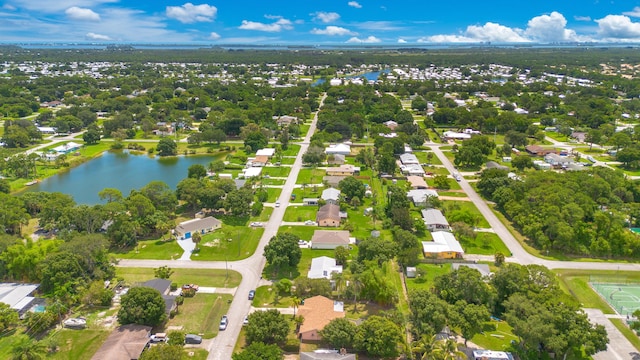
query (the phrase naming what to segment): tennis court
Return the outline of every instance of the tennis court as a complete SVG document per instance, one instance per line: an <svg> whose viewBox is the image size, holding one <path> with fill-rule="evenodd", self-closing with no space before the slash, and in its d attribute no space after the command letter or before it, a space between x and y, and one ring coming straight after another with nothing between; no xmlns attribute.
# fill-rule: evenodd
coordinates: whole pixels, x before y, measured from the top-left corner
<svg viewBox="0 0 640 360"><path fill-rule="evenodd" d="M618 314L631 316L634 311L640 309L640 284L608 283L592 282L591 286Z"/></svg>

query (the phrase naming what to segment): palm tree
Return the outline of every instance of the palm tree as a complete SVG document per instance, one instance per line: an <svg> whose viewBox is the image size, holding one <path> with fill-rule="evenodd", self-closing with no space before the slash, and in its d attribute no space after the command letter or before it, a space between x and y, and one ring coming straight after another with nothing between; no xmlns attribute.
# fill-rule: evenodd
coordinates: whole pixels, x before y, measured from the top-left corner
<svg viewBox="0 0 640 360"><path fill-rule="evenodd" d="M293 316L295 319L296 315L296 311L297 307L301 304L301 300L298 296L294 296L291 298L291 302L293 306L294 311Z"/></svg>
<svg viewBox="0 0 640 360"><path fill-rule="evenodd" d="M335 284L335 288L339 299L341 297L345 283L346 280L344 276L341 272L333 272L331 275L333 280Z"/></svg>
<svg viewBox="0 0 640 360"><path fill-rule="evenodd" d="M198 245L202 239L202 237L200 233L198 232L194 232L191 239L195 245L195 249L199 248L198 247Z"/></svg>
<svg viewBox="0 0 640 360"><path fill-rule="evenodd" d="M19 335L13 343L11 351L11 360L39 360L44 359L47 352L46 345L42 342L33 339L26 335Z"/></svg>
<svg viewBox="0 0 640 360"><path fill-rule="evenodd" d="M413 342L411 350L420 360L430 360L434 358L438 351L438 346L435 334L434 336L428 336L423 334L420 340Z"/></svg>
<svg viewBox="0 0 640 360"><path fill-rule="evenodd" d="M439 348L438 350L442 356L442 360L450 360L467 359L466 354L458 349L458 343L453 339L448 339L445 341L439 343Z"/></svg>

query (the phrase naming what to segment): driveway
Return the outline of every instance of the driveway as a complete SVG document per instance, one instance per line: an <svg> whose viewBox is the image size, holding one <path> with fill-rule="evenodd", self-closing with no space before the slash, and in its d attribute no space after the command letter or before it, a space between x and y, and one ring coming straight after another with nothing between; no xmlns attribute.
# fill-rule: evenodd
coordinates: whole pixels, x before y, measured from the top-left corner
<svg viewBox="0 0 640 360"><path fill-rule="evenodd" d="M640 355L636 349L599 309L584 309L585 313L588 315L591 322L603 325L607 332L610 341L606 350L593 355L593 360L640 360Z"/></svg>

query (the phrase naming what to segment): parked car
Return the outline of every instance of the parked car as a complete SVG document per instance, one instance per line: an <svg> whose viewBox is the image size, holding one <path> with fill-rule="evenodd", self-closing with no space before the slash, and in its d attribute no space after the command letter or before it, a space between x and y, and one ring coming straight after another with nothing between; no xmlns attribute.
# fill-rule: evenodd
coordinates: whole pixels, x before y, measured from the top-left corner
<svg viewBox="0 0 640 360"><path fill-rule="evenodd" d="M308 244L308 242L304 240L299 240L298 243L299 246L307 246Z"/></svg>
<svg viewBox="0 0 640 360"><path fill-rule="evenodd" d="M219 326L219 330L223 331L224 329L225 331L228 325L228 319L227 315L223 315L220 322Z"/></svg>
<svg viewBox="0 0 640 360"><path fill-rule="evenodd" d="M253 227L262 227L265 225L261 222L251 222L250 226Z"/></svg>
<svg viewBox="0 0 640 360"><path fill-rule="evenodd" d="M314 226L316 225L316 222L311 220L308 220L304 222L305 225L309 225Z"/></svg>
<svg viewBox="0 0 640 360"><path fill-rule="evenodd" d="M275 202L275 207L278 208L276 207L280 207L280 202L278 201Z"/></svg>
<svg viewBox="0 0 640 360"><path fill-rule="evenodd" d="M185 344L201 344L202 342L202 337L198 335L192 334L186 334L185 337Z"/></svg>
<svg viewBox="0 0 640 360"><path fill-rule="evenodd" d="M153 343L167 342L168 340L168 338L166 333L157 333L150 336L150 342Z"/></svg>
<svg viewBox="0 0 640 360"><path fill-rule="evenodd" d="M248 320L248 316L245 316L245 317L243 321L243 326L244 326L248 325L249 321Z"/></svg>
<svg viewBox="0 0 640 360"><path fill-rule="evenodd" d="M182 286L182 290L187 290L192 289L198 292L199 286L195 284L186 284Z"/></svg>
<svg viewBox="0 0 640 360"><path fill-rule="evenodd" d="M255 290L250 290L248 295L248 299L251 300L253 300L255 296Z"/></svg>

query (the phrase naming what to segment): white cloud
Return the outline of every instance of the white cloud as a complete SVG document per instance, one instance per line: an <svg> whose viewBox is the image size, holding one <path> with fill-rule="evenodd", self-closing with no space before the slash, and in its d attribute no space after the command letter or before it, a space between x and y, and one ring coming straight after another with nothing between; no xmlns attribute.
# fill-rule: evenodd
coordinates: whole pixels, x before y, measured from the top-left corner
<svg viewBox="0 0 640 360"><path fill-rule="evenodd" d="M357 37L353 37L346 41L348 43L380 43L381 41L380 39L374 36L369 36L369 37L362 39L361 39Z"/></svg>
<svg viewBox="0 0 640 360"><path fill-rule="evenodd" d="M404 39L400 38L397 40L397 43L403 44L408 42Z"/></svg>
<svg viewBox="0 0 640 360"><path fill-rule="evenodd" d="M598 33L602 38L612 40L640 40L640 23L634 23L628 16L620 15L608 15L601 19L595 20L599 27Z"/></svg>
<svg viewBox="0 0 640 360"><path fill-rule="evenodd" d="M319 12L321 11L310 14L314 16L313 19L325 23L329 23L334 22L340 18L339 14L335 12Z"/></svg>
<svg viewBox="0 0 640 360"><path fill-rule="evenodd" d="M404 30L405 28L392 21L364 21L366 22L356 23L353 25L359 28L365 30L384 31L395 31Z"/></svg>
<svg viewBox="0 0 640 360"><path fill-rule="evenodd" d="M360 4L356 1L349 1L348 4L348 6L356 8L362 8L362 5Z"/></svg>
<svg viewBox="0 0 640 360"><path fill-rule="evenodd" d="M574 20L578 21L582 21L589 22L592 20L590 16L580 16L576 15L575 17L574 15Z"/></svg>
<svg viewBox="0 0 640 360"><path fill-rule="evenodd" d="M10 4L6 3L1 7L6 10L12 11L16 10L16 7Z"/></svg>
<svg viewBox="0 0 640 360"><path fill-rule="evenodd" d="M528 40L520 36L521 30L501 25L497 23L487 22L485 25L481 26L472 25L467 27L465 34L466 36L480 41L501 42L527 42Z"/></svg>
<svg viewBox="0 0 640 360"><path fill-rule="evenodd" d="M267 32L279 32L283 30L290 30L293 28L292 23L290 20L282 18L283 17L265 16L268 18L279 18L276 22L268 24L253 21L243 20L241 25L240 25L239 29L260 31Z"/></svg>
<svg viewBox="0 0 640 360"><path fill-rule="evenodd" d="M311 34L321 35L340 36L351 35L355 35L357 34L353 32L348 29L342 27L334 26L328 26L324 29L319 29L315 28L311 30Z"/></svg>
<svg viewBox="0 0 640 360"><path fill-rule="evenodd" d="M76 6L68 8L64 11L67 17L73 20L88 21L100 21L100 15L90 9L86 8L82 8Z"/></svg>
<svg viewBox="0 0 640 360"><path fill-rule="evenodd" d="M211 32L208 38L211 40L219 40L221 37L218 33L214 32Z"/></svg>
<svg viewBox="0 0 640 360"><path fill-rule="evenodd" d="M95 33L91 32L90 32L85 35L85 38L89 40L108 41L112 40L109 36Z"/></svg>
<svg viewBox="0 0 640 360"><path fill-rule="evenodd" d="M544 42L554 42L575 41L579 40L579 38L574 30L566 29L567 21L563 15L555 11L548 15L543 15L535 17L529 20L525 35L534 40Z"/></svg>
<svg viewBox="0 0 640 360"><path fill-rule="evenodd" d="M452 35L441 34L425 37L420 38L416 41L419 43L426 43L430 42L439 43L471 43L483 41L483 40L476 39L468 37L461 35Z"/></svg>
<svg viewBox="0 0 640 360"><path fill-rule="evenodd" d="M195 5L189 2L179 6L166 6L166 13L167 17L175 19L183 23L208 22L213 21L217 13L217 7L206 4Z"/></svg>
<svg viewBox="0 0 640 360"><path fill-rule="evenodd" d="M90 8L107 3L116 3L120 0L58 0L54 1L50 0L12 0L11 3L14 7L23 9L32 10L49 13L59 13L71 7L75 6L83 8Z"/></svg>
<svg viewBox="0 0 640 360"><path fill-rule="evenodd" d="M626 15L632 17L640 17L640 6L635 6L633 10L625 12L623 12L623 15Z"/></svg>

